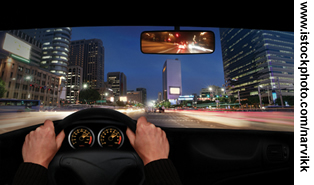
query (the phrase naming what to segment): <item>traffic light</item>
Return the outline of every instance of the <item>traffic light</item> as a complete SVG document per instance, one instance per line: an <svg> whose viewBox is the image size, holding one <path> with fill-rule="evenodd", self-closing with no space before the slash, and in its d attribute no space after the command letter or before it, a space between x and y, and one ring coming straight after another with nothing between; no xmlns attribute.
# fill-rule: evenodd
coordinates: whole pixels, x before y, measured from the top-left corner
<svg viewBox="0 0 314 185"><path fill-rule="evenodd" d="M174 35L177 37L179 37L179 34L177 33Z"/></svg>

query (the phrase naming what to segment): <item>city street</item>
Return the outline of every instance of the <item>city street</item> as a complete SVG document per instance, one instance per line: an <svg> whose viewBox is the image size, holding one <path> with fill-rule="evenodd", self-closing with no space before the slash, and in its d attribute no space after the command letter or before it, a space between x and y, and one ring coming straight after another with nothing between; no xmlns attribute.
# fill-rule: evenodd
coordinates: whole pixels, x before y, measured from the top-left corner
<svg viewBox="0 0 314 185"><path fill-rule="evenodd" d="M185 46L181 45L181 47L178 43L162 42L155 42L142 40L142 51L145 53L210 53L214 51L200 46L194 46L190 44Z"/></svg>
<svg viewBox="0 0 314 185"><path fill-rule="evenodd" d="M181 128L199 128L222 129L243 129L285 131L294 131L294 112L244 112L210 111L191 110L173 111L168 110L164 113L147 113L142 110L131 110L125 109L119 111L124 113L135 120L142 116L145 116L149 122L153 123L158 126L164 127ZM42 123L47 119L56 120L62 119L73 112L28 112L26 113L20 113L2 114L0 117L0 134L21 128Z"/></svg>

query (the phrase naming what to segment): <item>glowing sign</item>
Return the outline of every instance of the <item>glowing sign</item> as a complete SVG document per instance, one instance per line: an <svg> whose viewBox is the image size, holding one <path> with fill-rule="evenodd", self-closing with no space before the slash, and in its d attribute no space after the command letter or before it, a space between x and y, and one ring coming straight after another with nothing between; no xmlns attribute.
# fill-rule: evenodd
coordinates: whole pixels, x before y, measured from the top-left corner
<svg viewBox="0 0 314 185"><path fill-rule="evenodd" d="M177 94L177 95L181 94L180 88L178 87L170 87L170 94Z"/></svg>
<svg viewBox="0 0 314 185"><path fill-rule="evenodd" d="M194 96L192 95L185 95L183 96L179 96L178 100L182 100L180 101L185 100L194 100Z"/></svg>
<svg viewBox="0 0 314 185"><path fill-rule="evenodd" d="M120 95L119 100L123 102L127 102L127 97L125 96L121 96Z"/></svg>
<svg viewBox="0 0 314 185"><path fill-rule="evenodd" d="M7 51L15 54L21 57L28 59L30 58L30 55L31 45L27 44L24 42L18 39L7 33L6 32L5 40L3 45L3 49Z"/></svg>

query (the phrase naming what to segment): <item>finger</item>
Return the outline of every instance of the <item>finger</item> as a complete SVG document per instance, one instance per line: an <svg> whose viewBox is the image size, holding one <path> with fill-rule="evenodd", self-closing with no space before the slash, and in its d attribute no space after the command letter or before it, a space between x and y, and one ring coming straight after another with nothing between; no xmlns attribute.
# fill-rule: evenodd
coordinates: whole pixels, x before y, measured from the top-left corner
<svg viewBox="0 0 314 185"><path fill-rule="evenodd" d="M46 128L54 128L54 125L52 121L48 119L46 121L45 119L44 126Z"/></svg>
<svg viewBox="0 0 314 185"><path fill-rule="evenodd" d="M65 137L65 134L63 129L58 135L56 138L57 149L59 150Z"/></svg>
<svg viewBox="0 0 314 185"><path fill-rule="evenodd" d="M40 132L40 130L44 127L40 126L36 128L36 131Z"/></svg>
<svg viewBox="0 0 314 185"><path fill-rule="evenodd" d="M126 134L129 139L131 145L134 146L135 138L136 137L133 131L128 127L127 126Z"/></svg>
<svg viewBox="0 0 314 185"><path fill-rule="evenodd" d="M148 123L146 117L143 116L139 118L137 122L137 124L139 127L143 127L150 124L149 121Z"/></svg>
<svg viewBox="0 0 314 185"><path fill-rule="evenodd" d="M28 134L29 136L29 140L32 136L33 138L33 136L35 132L36 131L32 131Z"/></svg>

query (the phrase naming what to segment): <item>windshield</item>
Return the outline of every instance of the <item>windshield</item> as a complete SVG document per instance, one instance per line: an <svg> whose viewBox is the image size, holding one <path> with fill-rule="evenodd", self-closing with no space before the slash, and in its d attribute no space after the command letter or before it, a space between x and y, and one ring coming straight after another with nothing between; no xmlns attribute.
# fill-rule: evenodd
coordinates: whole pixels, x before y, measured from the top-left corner
<svg viewBox="0 0 314 185"><path fill-rule="evenodd" d="M294 126L293 102L294 86L293 32L223 28L199 27L180 27L180 30L213 31L215 39L215 51L210 54L146 54L141 51L141 34L148 31L169 30L174 30L174 27L148 26L108 26L106 27L68 27L2 31L0 35L0 134L32 125L43 123L45 119L60 120L73 112L88 108L108 108L120 111L134 119L144 116L151 122L159 126L177 128L241 129L254 130L288 131L293 132ZM184 47L184 43L172 43L166 40L154 45L159 44L168 47L160 50L187 51L192 48ZM193 49L202 46L200 41L193 39ZM149 48L149 40L144 47Z"/></svg>

